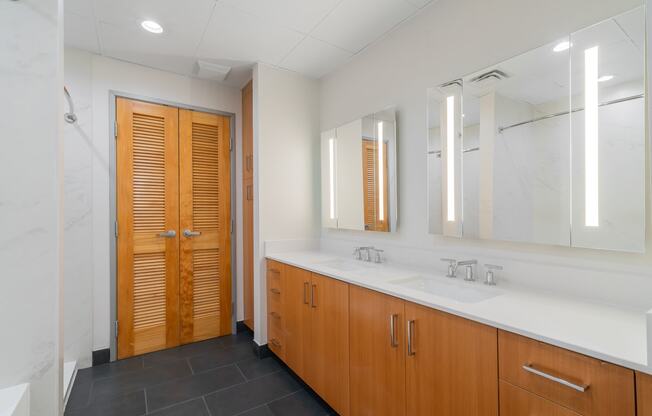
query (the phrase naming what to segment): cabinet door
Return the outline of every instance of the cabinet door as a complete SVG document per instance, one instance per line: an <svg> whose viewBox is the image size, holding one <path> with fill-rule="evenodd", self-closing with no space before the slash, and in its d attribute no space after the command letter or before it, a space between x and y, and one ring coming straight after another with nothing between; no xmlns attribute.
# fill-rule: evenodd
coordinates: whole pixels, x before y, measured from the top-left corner
<svg viewBox="0 0 652 416"><path fill-rule="evenodd" d="M636 383L637 403L638 407L637 414L639 416L652 416L652 376L638 372L636 374Z"/></svg>
<svg viewBox="0 0 652 416"><path fill-rule="evenodd" d="M307 371L306 381L329 405L341 415L349 415L349 288L347 283L315 274L312 274L310 301L311 313L311 325L310 346L305 362Z"/></svg>
<svg viewBox="0 0 652 416"><path fill-rule="evenodd" d="M406 341L404 329L405 315L405 306L402 300L376 292L350 285L350 407L352 415L386 416L398 416L405 415L405 361Z"/></svg>
<svg viewBox="0 0 652 416"><path fill-rule="evenodd" d="M408 334L408 347L406 363L406 392L407 414L413 416L421 415L446 416L492 416L498 413L497 329L493 328L414 304L406 302L406 330Z"/></svg>
<svg viewBox="0 0 652 416"><path fill-rule="evenodd" d="M283 308L283 326L285 334L285 363L300 377L305 379L305 358L308 353L308 345L310 341L310 320L311 316L310 299L311 272L291 266L286 266L283 285L285 300Z"/></svg>

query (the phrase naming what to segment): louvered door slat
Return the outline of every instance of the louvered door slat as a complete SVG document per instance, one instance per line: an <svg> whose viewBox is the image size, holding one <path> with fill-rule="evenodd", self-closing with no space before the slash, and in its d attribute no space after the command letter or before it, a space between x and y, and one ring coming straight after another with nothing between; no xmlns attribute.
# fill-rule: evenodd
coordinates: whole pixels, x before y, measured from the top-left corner
<svg viewBox="0 0 652 416"><path fill-rule="evenodd" d="M178 110L174 108L118 98L116 105L118 121L120 126L116 149L117 170L118 250L118 319L120 324L118 338L118 359L179 345L178 289L179 277L178 261L179 251L178 238L162 238L157 234L170 230L178 230Z"/></svg>
<svg viewBox="0 0 652 416"><path fill-rule="evenodd" d="M194 342L230 332L231 300L230 239L228 232L230 220L230 159L229 148L230 132L229 119L221 116L185 110L180 110L180 216L181 228L201 233L198 237L181 237L181 290L180 294L181 314L181 342Z"/></svg>

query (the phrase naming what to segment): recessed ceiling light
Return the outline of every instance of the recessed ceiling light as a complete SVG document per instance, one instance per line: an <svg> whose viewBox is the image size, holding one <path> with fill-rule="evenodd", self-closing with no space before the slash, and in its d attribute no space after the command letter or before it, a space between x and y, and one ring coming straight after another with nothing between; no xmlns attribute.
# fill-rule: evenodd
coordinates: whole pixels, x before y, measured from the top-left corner
<svg viewBox="0 0 652 416"><path fill-rule="evenodd" d="M598 82L606 82L611 80L615 77L612 75L605 75L598 78Z"/></svg>
<svg viewBox="0 0 652 416"><path fill-rule="evenodd" d="M150 20L145 20L141 22L141 27L149 32L157 34L162 34L163 30L162 26L158 23L154 21Z"/></svg>
<svg viewBox="0 0 652 416"><path fill-rule="evenodd" d="M554 52L561 52L569 49L572 45L573 44L568 41L565 41L558 43L553 49Z"/></svg>

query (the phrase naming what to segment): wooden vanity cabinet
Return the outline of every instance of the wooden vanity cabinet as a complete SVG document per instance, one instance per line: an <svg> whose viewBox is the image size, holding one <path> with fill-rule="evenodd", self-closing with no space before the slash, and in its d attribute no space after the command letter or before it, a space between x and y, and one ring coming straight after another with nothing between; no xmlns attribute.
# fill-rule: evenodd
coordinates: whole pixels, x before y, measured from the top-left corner
<svg viewBox="0 0 652 416"><path fill-rule="evenodd" d="M407 302L405 306L407 342L406 373L406 414L412 416L498 416L498 392L497 329L415 304Z"/></svg>
<svg viewBox="0 0 652 416"><path fill-rule="evenodd" d="M341 415L349 415L349 285L343 282L308 272L302 269L268 260L267 267L268 297L268 347L282 360L336 411Z"/></svg>
<svg viewBox="0 0 652 416"><path fill-rule="evenodd" d="M403 300L370 290L351 285L350 290L350 403L351 415L362 416L405 416L405 370L406 348L405 317L405 304Z"/></svg>
<svg viewBox="0 0 652 416"><path fill-rule="evenodd" d="M500 379L550 401L558 404L584 416L632 416L636 415L635 404L635 379L633 371L619 366L502 330L499 333L499 343Z"/></svg>
<svg viewBox="0 0 652 416"><path fill-rule="evenodd" d="M636 384L637 406L637 416L652 416L652 376L643 373L637 372L636 375Z"/></svg>

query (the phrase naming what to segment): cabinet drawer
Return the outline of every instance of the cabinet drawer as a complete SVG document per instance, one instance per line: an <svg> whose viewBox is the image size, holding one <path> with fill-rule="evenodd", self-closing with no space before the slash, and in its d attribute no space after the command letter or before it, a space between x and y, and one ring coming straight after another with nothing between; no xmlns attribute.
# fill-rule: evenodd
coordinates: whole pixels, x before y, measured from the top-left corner
<svg viewBox="0 0 652 416"><path fill-rule="evenodd" d="M500 379L568 408L584 416L627 416L635 414L634 372L630 370L576 353L504 331L499 331L499 375Z"/></svg>
<svg viewBox="0 0 652 416"><path fill-rule="evenodd" d="M269 349L277 355L280 359L285 360L285 347L284 342L285 340L282 331L277 328L273 325L268 325L268 345Z"/></svg>
<svg viewBox="0 0 652 416"><path fill-rule="evenodd" d="M268 289L275 288L280 289L282 283L282 279L283 265L280 263L271 260L267 260L267 275Z"/></svg>
<svg viewBox="0 0 652 416"><path fill-rule="evenodd" d="M520 388L512 385L504 381L500 381L500 416L580 416L579 414L566 408Z"/></svg>

